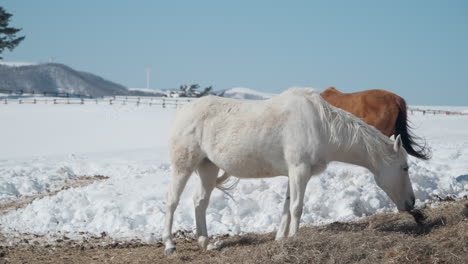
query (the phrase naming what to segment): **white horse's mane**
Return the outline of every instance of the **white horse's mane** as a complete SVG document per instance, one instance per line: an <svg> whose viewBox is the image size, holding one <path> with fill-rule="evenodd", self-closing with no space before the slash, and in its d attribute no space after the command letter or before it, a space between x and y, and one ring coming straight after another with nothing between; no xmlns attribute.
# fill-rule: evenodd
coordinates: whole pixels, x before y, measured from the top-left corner
<svg viewBox="0 0 468 264"><path fill-rule="evenodd" d="M316 89L312 88L294 88L287 89L286 93L291 93L305 97L315 105L319 111L320 117L324 124L328 124L328 126L324 128L330 137L329 139L331 143L341 144L341 147L348 148L360 141L364 143L367 151L372 159L373 164L376 160L376 157L382 158L383 160L387 161L388 155L388 144L393 144L393 141L371 125L366 124L364 121L348 112L333 106L324 100L320 95L316 93ZM347 134L351 135L350 140L343 140L340 136L344 130L349 132Z"/></svg>

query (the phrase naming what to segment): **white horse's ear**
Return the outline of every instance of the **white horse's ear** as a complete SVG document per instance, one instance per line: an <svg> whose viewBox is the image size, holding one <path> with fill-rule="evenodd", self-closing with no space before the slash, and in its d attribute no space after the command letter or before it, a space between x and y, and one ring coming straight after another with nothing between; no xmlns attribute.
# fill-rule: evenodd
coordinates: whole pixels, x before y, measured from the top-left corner
<svg viewBox="0 0 468 264"><path fill-rule="evenodd" d="M393 149L394 149L395 152L399 152L399 151L402 146L402 142L401 137L402 136L398 135L395 140Z"/></svg>
<svg viewBox="0 0 468 264"><path fill-rule="evenodd" d="M390 136L390 139L393 141L395 141L395 135L394 134Z"/></svg>

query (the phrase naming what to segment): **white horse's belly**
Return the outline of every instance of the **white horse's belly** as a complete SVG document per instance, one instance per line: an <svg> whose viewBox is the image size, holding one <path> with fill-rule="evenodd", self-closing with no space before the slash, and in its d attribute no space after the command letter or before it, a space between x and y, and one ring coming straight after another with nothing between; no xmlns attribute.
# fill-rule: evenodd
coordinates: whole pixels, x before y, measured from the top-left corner
<svg viewBox="0 0 468 264"><path fill-rule="evenodd" d="M238 142L232 138L232 142L221 147L211 145L205 149L208 158L221 169L232 175L243 178L250 178L269 177L287 175L287 165L283 158L283 149L278 145L274 145L269 142L263 141L254 136L244 137L244 141Z"/></svg>
<svg viewBox="0 0 468 264"><path fill-rule="evenodd" d="M253 159L249 158L236 160L213 157L214 158L209 158L215 165L229 174L241 178L259 178L279 176L283 175L287 175L287 170L285 169L286 165L277 166L281 164L276 163L276 164L272 161L261 159Z"/></svg>

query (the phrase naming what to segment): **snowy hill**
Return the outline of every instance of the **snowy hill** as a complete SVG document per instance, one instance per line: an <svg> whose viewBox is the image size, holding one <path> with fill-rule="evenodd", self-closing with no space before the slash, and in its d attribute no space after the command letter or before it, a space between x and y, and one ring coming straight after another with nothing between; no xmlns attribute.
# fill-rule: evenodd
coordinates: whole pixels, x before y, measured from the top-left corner
<svg viewBox="0 0 468 264"><path fill-rule="evenodd" d="M129 88L128 90L134 94L135 95L139 95L140 93L149 96L163 96L167 95L167 91L163 90L154 89L142 88Z"/></svg>
<svg viewBox="0 0 468 264"><path fill-rule="evenodd" d="M254 90L247 88L239 87L237 88L233 88L218 92L217 94L221 95L225 97L237 99L260 100L263 100L271 98L275 94L265 93Z"/></svg>
<svg viewBox="0 0 468 264"><path fill-rule="evenodd" d="M90 73L78 71L62 64L51 63L41 64L17 63L8 63L2 62L0 65L0 89L7 90L23 90L23 92L30 92L35 91L36 93L51 92L78 94L90 96L121 95L127 95L131 94L125 86L112 82Z"/></svg>
<svg viewBox="0 0 468 264"><path fill-rule="evenodd" d="M75 70L68 66L62 64L52 63L39 64L24 62L8 62L0 61L0 90L5 90L22 91L26 93L34 92L39 93L47 92L50 93L65 93L92 96L130 95L139 96L168 96L179 89L167 89L159 90L140 88L127 88L121 85L105 79L94 74ZM215 92L215 94L226 97L238 99L261 100L270 98L275 94L266 93L247 88L238 87Z"/></svg>
<svg viewBox="0 0 468 264"><path fill-rule="evenodd" d="M36 63L24 62L13 62L1 61L0 59L0 65L11 66L17 67L24 66L36 65Z"/></svg>

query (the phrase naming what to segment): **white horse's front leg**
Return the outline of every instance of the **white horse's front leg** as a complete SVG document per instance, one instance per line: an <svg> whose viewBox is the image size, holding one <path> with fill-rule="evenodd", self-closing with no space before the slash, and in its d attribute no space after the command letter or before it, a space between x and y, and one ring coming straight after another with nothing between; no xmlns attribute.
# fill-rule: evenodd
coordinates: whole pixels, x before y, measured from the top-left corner
<svg viewBox="0 0 468 264"><path fill-rule="evenodd" d="M311 176L310 173L310 169L308 169L306 165L301 165L293 168L289 174L290 199L290 211L291 219L288 236L290 237L296 234L299 228L300 220L303 210L303 202L306 188L309 180Z"/></svg>
<svg viewBox="0 0 468 264"><path fill-rule="evenodd" d="M288 236L290 221L290 194L289 179L288 181L288 185L284 203L283 211L280 224L276 235L276 240L281 240Z"/></svg>

